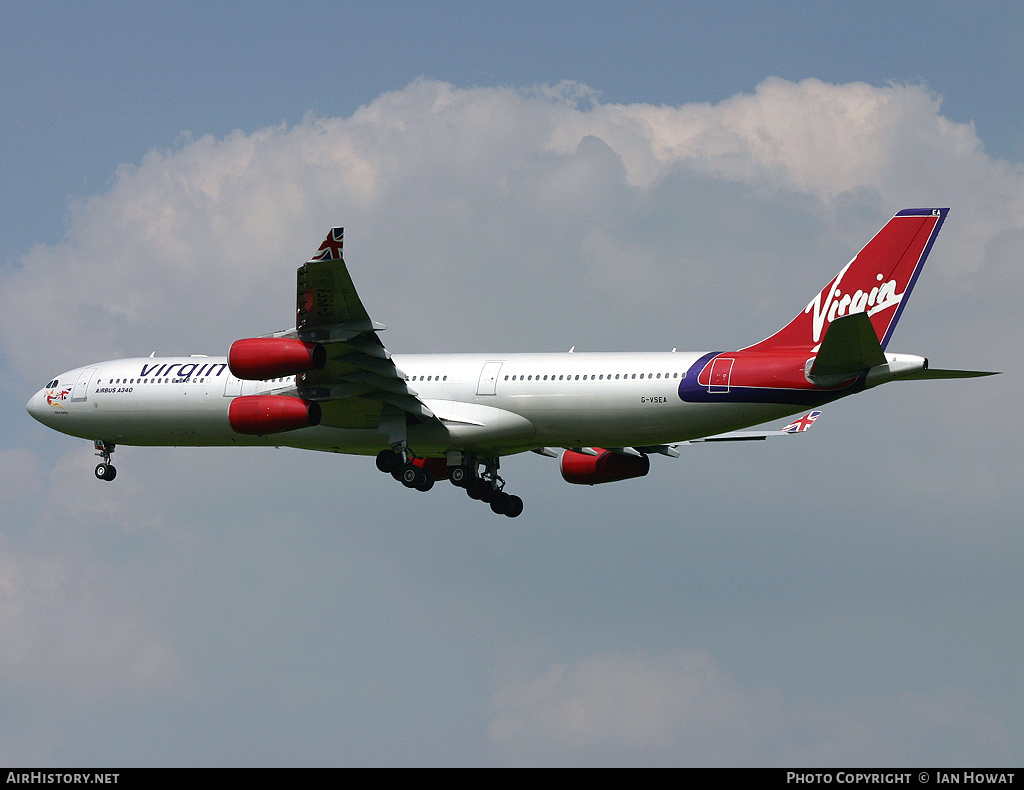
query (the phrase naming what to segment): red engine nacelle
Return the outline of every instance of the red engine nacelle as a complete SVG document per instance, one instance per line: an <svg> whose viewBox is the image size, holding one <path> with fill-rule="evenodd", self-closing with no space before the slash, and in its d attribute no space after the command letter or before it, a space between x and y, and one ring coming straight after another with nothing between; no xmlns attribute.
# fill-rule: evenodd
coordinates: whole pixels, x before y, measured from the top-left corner
<svg viewBox="0 0 1024 790"><path fill-rule="evenodd" d="M317 402L292 397L275 395L236 396L230 403L228 413L229 422L233 430L239 433L249 435L262 435L315 426L321 421L321 408Z"/></svg>
<svg viewBox="0 0 1024 790"><path fill-rule="evenodd" d="M598 451L598 455L588 455L569 450L564 451L560 459L560 469L562 477L566 482L574 484L591 485L629 479L647 475L650 468L650 459L647 455L633 456L620 454L598 448L593 448Z"/></svg>
<svg viewBox="0 0 1024 790"><path fill-rule="evenodd" d="M326 363L326 350L320 343L311 343L292 338L252 338L239 340L233 343L228 353L228 365L232 374L241 379L250 380L263 380L292 375L315 369L322 369Z"/></svg>

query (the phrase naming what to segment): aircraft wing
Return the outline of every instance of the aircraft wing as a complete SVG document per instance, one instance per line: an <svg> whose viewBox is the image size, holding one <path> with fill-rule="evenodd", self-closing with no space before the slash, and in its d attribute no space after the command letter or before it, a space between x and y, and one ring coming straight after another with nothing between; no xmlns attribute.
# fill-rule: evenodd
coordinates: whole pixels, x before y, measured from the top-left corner
<svg viewBox="0 0 1024 790"><path fill-rule="evenodd" d="M736 431L690 440L679 444L691 444L705 442L750 441L764 440L769 437L795 435L805 432L811 428L822 412L814 409L778 431Z"/></svg>
<svg viewBox="0 0 1024 790"><path fill-rule="evenodd" d="M343 258L343 228L333 228L314 256L297 270L297 309L295 334L301 341L321 343L327 351L327 362L323 369L310 371L299 376L298 393L300 397L320 402L322 412L321 424L346 428L379 428L394 438L405 431L406 413L421 421L437 419L409 386L404 373L396 367L377 333L387 327L371 320L357 293Z"/></svg>
<svg viewBox="0 0 1024 790"><path fill-rule="evenodd" d="M788 436L803 433L810 429L821 414L821 410L813 410L783 428L775 431L735 431L664 445L601 448L585 447L564 448L580 454L595 456L607 451L621 455L632 456L659 454L675 458L680 457L678 446L707 442L757 441L776 436ZM541 447L531 450L537 454L550 457L558 457L557 448Z"/></svg>

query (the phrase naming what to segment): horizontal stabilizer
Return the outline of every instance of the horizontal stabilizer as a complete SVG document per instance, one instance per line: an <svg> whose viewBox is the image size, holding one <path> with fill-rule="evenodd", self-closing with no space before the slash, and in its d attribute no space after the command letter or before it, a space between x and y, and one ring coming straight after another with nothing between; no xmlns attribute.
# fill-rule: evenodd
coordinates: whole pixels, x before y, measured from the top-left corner
<svg viewBox="0 0 1024 790"><path fill-rule="evenodd" d="M899 380L918 380L941 379L949 379L979 377L994 375L998 375L1000 372L989 371L955 370L937 369L925 369L903 377Z"/></svg>
<svg viewBox="0 0 1024 790"><path fill-rule="evenodd" d="M863 371L886 363L886 359L868 314L862 312L834 319L831 323L822 342L814 363L809 372L811 378L855 375Z"/></svg>

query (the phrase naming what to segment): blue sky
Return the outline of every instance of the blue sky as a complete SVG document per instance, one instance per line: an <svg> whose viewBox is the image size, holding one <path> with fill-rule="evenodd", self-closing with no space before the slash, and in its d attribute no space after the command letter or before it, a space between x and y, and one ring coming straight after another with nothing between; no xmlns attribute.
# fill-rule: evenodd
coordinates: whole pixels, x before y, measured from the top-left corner
<svg viewBox="0 0 1024 790"><path fill-rule="evenodd" d="M222 136L235 129L249 131L279 122L296 123L308 113L343 114L423 75L463 86L556 84L569 79L589 85L609 101L666 104L718 100L750 89L768 75L797 80L811 76L830 82L923 83L944 98L943 112L954 121L973 121L992 156L1020 161L1024 118L1014 95L1021 90L1022 11L1011 3L929 3L926 9L893 7L883 2L677 3L552 2L476 3L293 3L285 14L277 3L160 4L43 2L30 4L5 3L5 26L0 32L3 105L10 109L0 139L6 149L20 152L4 161L3 181L20 195L0 220L5 256L18 255L17 229L33 227L31 240L59 238L60 225L41 219L62 214L67 200L103 190L117 165L137 162L147 150L173 145L182 131Z"/></svg>
<svg viewBox="0 0 1024 790"><path fill-rule="evenodd" d="M0 46L2 129L0 300L5 528L0 535L5 722L0 728L0 759L33 765L464 764L1012 764L1024 757L1024 688L1018 676L1021 650L1019 380L1006 338L1018 334L1024 209L1024 114L1020 100L1024 13L1011 4L647 3L516 3L268 4L5 4ZM695 447L640 480L583 490L565 486L552 462L532 456L506 462L528 509L517 521L496 520L446 487L421 497L397 488L363 459L284 451L119 448L116 484L96 484L90 447L31 422L23 403L52 374L94 360L139 353L221 353L235 339L284 327L290 318L294 270L332 224L345 223L351 272L391 351L722 348L750 343L785 323L898 208L950 204L952 211L890 347L929 356L935 366L1006 369L997 380L894 385L830 407L812 434L780 447Z"/></svg>

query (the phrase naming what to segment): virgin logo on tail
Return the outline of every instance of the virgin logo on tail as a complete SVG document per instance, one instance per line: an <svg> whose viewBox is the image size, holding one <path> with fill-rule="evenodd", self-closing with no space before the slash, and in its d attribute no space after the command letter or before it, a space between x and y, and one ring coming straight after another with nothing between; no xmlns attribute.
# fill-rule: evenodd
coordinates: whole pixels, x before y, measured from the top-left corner
<svg viewBox="0 0 1024 790"><path fill-rule="evenodd" d="M807 305L790 323L770 337L744 350L805 349L813 353L822 341L831 322L837 318L863 312L867 312L880 344L885 347L948 210L944 209L907 209L896 214L868 243Z"/></svg>
<svg viewBox="0 0 1024 790"><path fill-rule="evenodd" d="M815 345L820 343L826 323L830 324L835 318L867 311L869 317L888 308L900 304L905 292L896 293L898 283L894 278L883 282L884 275L880 273L874 277L879 284L866 293L860 288L852 294L842 294L840 287L843 276L857 259L853 258L840 272L831 287L817 294L804 310L804 313L812 312L812 340ZM822 298L827 290L827 295L822 305Z"/></svg>

